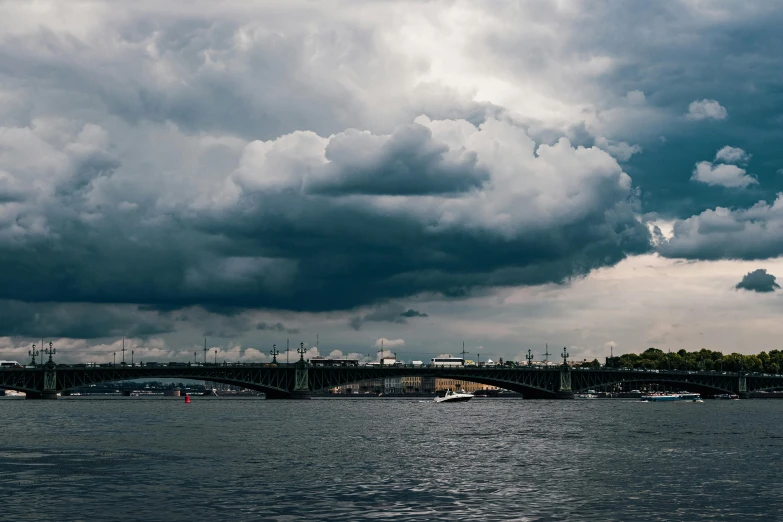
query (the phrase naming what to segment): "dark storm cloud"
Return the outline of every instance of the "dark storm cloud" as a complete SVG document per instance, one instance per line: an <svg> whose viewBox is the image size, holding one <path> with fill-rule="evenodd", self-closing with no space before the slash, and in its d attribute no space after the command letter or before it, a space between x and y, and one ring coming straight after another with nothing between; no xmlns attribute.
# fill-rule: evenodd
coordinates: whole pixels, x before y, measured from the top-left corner
<svg viewBox="0 0 783 522"><path fill-rule="evenodd" d="M776 283L776 278L773 274L768 274L765 269L758 269L748 273L742 279L736 286L737 289L742 289L762 293L773 292L781 286Z"/></svg>
<svg viewBox="0 0 783 522"><path fill-rule="evenodd" d="M385 16L342 18L334 5L279 8L213 6L202 11L174 2L158 12L154 4L105 18L84 16L85 27L63 29L24 11L0 38L0 112L0 298L29 302L141 303L140 313L158 311L163 323L150 319L150 332L191 313L166 314L195 305L228 319L208 331L229 335L258 325L242 316L247 307L313 311L354 309L425 292L460 298L493 286L560 283L650 249L651 234L637 217L650 212L665 220L680 218L669 241L654 232L660 254L671 257L759 259L783 254L783 220L772 200L783 188L781 168L782 10L760 3L602 3L570 7L578 13L565 17L554 2L492 10L470 49L477 89L469 78L449 86L447 77L416 83L439 68L442 58L394 49L396 32L377 36ZM529 80L532 93L549 95L565 108L548 124L460 93L485 92L484 76L512 86ZM697 163L736 157L729 149L742 150L741 166L758 181L740 190L691 181ZM353 320L358 329L365 321L397 322L409 319L404 308L392 313L376 309ZM122 330L124 318L118 324L84 329L88 335ZM431 127L410 123L422 113L435 122ZM546 31L525 30L530 14ZM581 123L566 115L576 106L586 118ZM565 134L572 143L558 145Z"/></svg>
<svg viewBox="0 0 783 522"><path fill-rule="evenodd" d="M107 337L143 337L174 331L174 321L169 317L155 313L142 313L134 306L108 306L96 307L86 303L27 303L18 301L2 300L0 304L0 336L19 336L37 338L64 337L78 339L91 339Z"/></svg>
<svg viewBox="0 0 783 522"><path fill-rule="evenodd" d="M130 212L110 204L95 208L90 193L79 199L55 200L48 205L32 206L24 212L45 220L47 233L41 236L28 231L23 241L9 242L0 252L0 296L10 299L104 303L142 303L164 311L194 305L236 314L236 308L261 308L315 311L346 309L425 292L461 297L481 287L559 282L650 249L650 232L635 218L633 206L627 202L628 182L615 162L598 150L573 149L565 142L525 157L529 173L543 167L580 191L554 194L541 202L532 199L530 205L554 205L552 198L580 197L567 216L555 212L549 222L519 217L508 223L505 233L497 233L492 224L471 223L499 211L508 190L482 196L471 192L472 202L460 203L457 198L395 200L410 209L385 210L376 199L345 201L342 196L315 196L293 191L274 192L243 191L235 204L215 210L191 210L185 207L161 214L156 208L141 206ZM395 155L381 155L375 168L386 173L409 154L400 144ZM467 220L465 225L438 226L437 218L425 217L434 210L450 219ZM225 337L243 325L227 324L207 332ZM497 128L485 132L519 132L508 125L497 123ZM539 178L510 178L504 183L533 182ZM420 142L407 140L406 147L419 152ZM400 309L393 314L393 321L403 321ZM582 169L595 169L595 176L585 176ZM382 319L373 313L361 321ZM467 153L451 145L449 152ZM486 202L499 197L497 204Z"/></svg>

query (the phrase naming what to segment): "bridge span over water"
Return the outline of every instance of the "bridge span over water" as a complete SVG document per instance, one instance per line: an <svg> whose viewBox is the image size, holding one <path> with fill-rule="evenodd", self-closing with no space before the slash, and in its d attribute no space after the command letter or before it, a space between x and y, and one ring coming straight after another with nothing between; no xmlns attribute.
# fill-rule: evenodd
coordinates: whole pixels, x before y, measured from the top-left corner
<svg viewBox="0 0 783 522"><path fill-rule="evenodd" d="M314 366L302 359L291 364L217 364L144 366L134 365L120 365L108 367L85 367L81 365L55 365L52 361L32 367L0 369L0 388L25 392L28 398L56 399L58 393L74 388L114 381L167 378L201 380L228 384L264 392L268 399L309 398L311 392L366 380L410 376L433 377L470 381L518 392L528 399L571 399L577 393L619 384L662 384L707 395L731 393L747 399L752 392L783 388L783 375L731 372L681 371L599 368L572 368L564 364L557 366L480 367L474 366L440 367L404 365L382 366Z"/></svg>

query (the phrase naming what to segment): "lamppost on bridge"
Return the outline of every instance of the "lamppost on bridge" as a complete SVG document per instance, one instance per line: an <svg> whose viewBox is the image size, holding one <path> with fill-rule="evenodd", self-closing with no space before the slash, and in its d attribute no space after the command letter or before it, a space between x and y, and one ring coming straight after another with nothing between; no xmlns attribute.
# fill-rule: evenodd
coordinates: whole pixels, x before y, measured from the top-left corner
<svg viewBox="0 0 783 522"><path fill-rule="evenodd" d="M301 354L300 355L300 362L304 362L304 358L303 357L307 350L304 349L304 345L303 343L304 342L300 343L300 348L297 349L297 353Z"/></svg>
<svg viewBox="0 0 783 522"><path fill-rule="evenodd" d="M116 352L113 352L113 366L116 366Z"/></svg>
<svg viewBox="0 0 783 522"><path fill-rule="evenodd" d="M215 361L215 365L217 365L216 359L218 350L216 348L214 351Z"/></svg>
<svg viewBox="0 0 783 522"><path fill-rule="evenodd" d="M125 358L124 360L126 349L124 345L124 338L123 336L122 343L122 350L121 348L122 356L122 365L125 366Z"/></svg>
<svg viewBox="0 0 783 522"><path fill-rule="evenodd" d="M528 366L532 366L532 360L533 358L531 349L528 349L527 355L526 357Z"/></svg>
<svg viewBox="0 0 783 522"><path fill-rule="evenodd" d="M29 354L32 358L32 366L36 366L36 356L40 354L40 350L36 350L36 346L34 343L32 346L32 350L28 351L28 356Z"/></svg>
<svg viewBox="0 0 783 522"><path fill-rule="evenodd" d="M563 348L563 352L561 355L564 361L563 365L566 366L567 366L567 358L569 357L569 353L568 355L567 351L566 347Z"/></svg>
<svg viewBox="0 0 783 522"><path fill-rule="evenodd" d="M270 356L271 354L273 358L272 364L277 364L276 357L279 353L276 348L276 344L273 344L273 348L270 352Z"/></svg>
<svg viewBox="0 0 783 522"><path fill-rule="evenodd" d="M52 356L56 353L56 349L52 348L52 342L49 343L49 347L48 349L44 348L43 353L49 356L49 360L48 362L53 364Z"/></svg>
<svg viewBox="0 0 783 522"><path fill-rule="evenodd" d="M194 351L194 364L198 363L197 362L197 353L198 352Z"/></svg>
<svg viewBox="0 0 783 522"><path fill-rule="evenodd" d="M134 361L133 363L134 357L134 352L133 350L131 351L132 355L132 361L131 366L133 367L134 365Z"/></svg>

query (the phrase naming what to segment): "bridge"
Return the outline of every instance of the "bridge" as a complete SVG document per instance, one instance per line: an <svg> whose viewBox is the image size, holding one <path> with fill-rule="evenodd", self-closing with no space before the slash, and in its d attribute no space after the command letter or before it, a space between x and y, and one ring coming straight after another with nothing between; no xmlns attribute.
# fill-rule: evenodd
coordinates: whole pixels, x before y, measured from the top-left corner
<svg viewBox="0 0 783 522"><path fill-rule="evenodd" d="M229 384L266 393L267 399L310 398L310 392L366 380L413 376L443 378L470 381L519 392L527 399L572 399L576 393L628 383L669 385L706 395L731 393L747 399L752 392L783 388L783 375L736 372L720 372L602 368L573 368L564 363L557 366L540 367L536 366L494 367L465 366L443 367L403 365L369 366L313 366L303 359L291 364L262 364L258 363L236 364L188 364L149 366L131 365L114 365L107 367L88 367L84 365L55 365L50 354L48 363L19 368L0 368L0 388L25 392L28 398L56 399L58 393L74 388L114 381L167 378L201 380Z"/></svg>

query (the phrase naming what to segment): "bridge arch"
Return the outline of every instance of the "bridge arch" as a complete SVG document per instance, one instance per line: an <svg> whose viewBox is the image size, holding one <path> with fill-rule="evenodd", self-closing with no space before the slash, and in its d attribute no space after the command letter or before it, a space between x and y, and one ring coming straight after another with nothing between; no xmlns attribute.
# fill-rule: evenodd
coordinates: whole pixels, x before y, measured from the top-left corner
<svg viewBox="0 0 783 522"><path fill-rule="evenodd" d="M269 397L275 398L287 396L290 392L286 389L280 386L275 386L252 380L218 375L205 375L198 373L191 375L186 372L178 371L166 372L165 368L158 372L153 376L117 378L112 375L98 373L84 380L84 382L79 384L68 386L64 382L62 388L60 385L61 380L58 375L58 391L67 390L91 384L98 384L142 379L146 380L159 379L172 379L213 382L235 386L256 391L263 393Z"/></svg>
<svg viewBox="0 0 783 522"><path fill-rule="evenodd" d="M555 385L555 379L560 376L554 373L540 374L541 379L525 381L505 379L500 375L491 377L487 375L481 375L468 371L462 370L451 372L440 369L437 373L429 372L425 369L411 369L403 368L389 370L381 377L374 378L423 377L458 380L493 386L520 393L524 398L535 399L551 399L556 398ZM373 379L368 377L360 371L352 372L341 372L332 372L327 379L319 379L316 375L311 375L311 386L313 390L321 390Z"/></svg>
<svg viewBox="0 0 783 522"><path fill-rule="evenodd" d="M597 386L601 387L622 384L656 384L675 387L685 391L708 395L732 393L737 393L734 389L703 383L684 380L672 379L668 379L664 377L640 376L633 375L626 378L610 380L600 384L587 386L584 385L573 388L576 393L583 393Z"/></svg>

